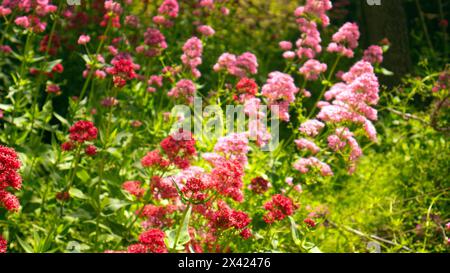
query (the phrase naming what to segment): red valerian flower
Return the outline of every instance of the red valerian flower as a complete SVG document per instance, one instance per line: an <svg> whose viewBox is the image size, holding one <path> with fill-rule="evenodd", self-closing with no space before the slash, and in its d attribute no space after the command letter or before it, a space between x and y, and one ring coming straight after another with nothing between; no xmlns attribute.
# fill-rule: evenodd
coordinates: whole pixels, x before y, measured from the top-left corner
<svg viewBox="0 0 450 273"><path fill-rule="evenodd" d="M249 187L254 193L258 194L262 194L268 190L270 183L265 179L261 177L256 177L251 180L251 183Z"/></svg>
<svg viewBox="0 0 450 273"><path fill-rule="evenodd" d="M125 86L127 80L133 79L137 77L135 70L139 70L140 66L134 63L130 55L125 53L121 53L116 55L111 62L113 66L106 69L106 72L113 75L113 79L115 86L120 88Z"/></svg>
<svg viewBox="0 0 450 273"><path fill-rule="evenodd" d="M151 190L154 194L155 199L161 199L159 198L165 199L178 198L179 196L178 192L172 181L169 180L171 179L162 178L159 176L153 176L151 180L150 188Z"/></svg>
<svg viewBox="0 0 450 273"><path fill-rule="evenodd" d="M255 80L249 78L243 77L245 78L240 79L238 83L236 85L236 90L240 93L239 98L241 102L242 102L248 99L255 97L258 91L258 86Z"/></svg>
<svg viewBox="0 0 450 273"><path fill-rule="evenodd" d="M288 197L284 196L280 194L276 194L272 196L272 200L265 203L264 208L269 211L268 212L263 218L265 222L269 224L282 220L287 216L289 216L293 214L296 207L295 206L292 200Z"/></svg>
<svg viewBox="0 0 450 273"><path fill-rule="evenodd" d="M151 167L159 167L164 168L166 167L171 163L163 158L158 150L154 150L149 152L141 159L141 165L148 168Z"/></svg>
<svg viewBox="0 0 450 273"><path fill-rule="evenodd" d="M87 147L86 145L85 152L86 154L90 156L92 156L96 155L97 151L97 148L93 145L88 145Z"/></svg>
<svg viewBox="0 0 450 273"><path fill-rule="evenodd" d="M303 221L307 226L311 227L315 227L316 226L316 222L312 219L311 218L307 218Z"/></svg>
<svg viewBox="0 0 450 273"><path fill-rule="evenodd" d="M10 187L17 190L21 188L22 184L22 180L18 172L21 165L17 154L14 149L3 146L0 145L0 204L4 206L7 210L12 211L16 211L20 208L20 204L18 198L14 195L6 190L6 189Z"/></svg>
<svg viewBox="0 0 450 273"><path fill-rule="evenodd" d="M252 235L252 233L250 229L248 228L246 228L242 230L240 234L242 238L243 237L245 239L249 239Z"/></svg>
<svg viewBox="0 0 450 273"><path fill-rule="evenodd" d="M7 240L5 239L0 235L0 253L6 253L7 249Z"/></svg>
<svg viewBox="0 0 450 273"><path fill-rule="evenodd" d="M242 202L243 198L242 187L244 182L242 181L244 173L243 166L236 160L224 160L216 163L215 168L211 172L211 178L218 192L223 195L233 198L235 201Z"/></svg>
<svg viewBox="0 0 450 273"><path fill-rule="evenodd" d="M250 224L251 220L247 213L241 211L237 211L230 208L226 202L220 199L217 203L217 210L210 214L208 217L210 221L210 225L214 231L219 230L225 230L230 228L234 228L240 230L244 229Z"/></svg>
<svg viewBox="0 0 450 273"><path fill-rule="evenodd" d="M9 192L4 190L0 190L0 203L2 203L5 208L9 211L18 211L20 207L20 204L18 199L16 196Z"/></svg>
<svg viewBox="0 0 450 273"><path fill-rule="evenodd" d="M52 69L52 72L61 73L64 71L64 68L62 64L60 63L56 64Z"/></svg>
<svg viewBox="0 0 450 273"><path fill-rule="evenodd" d="M135 196L138 198L142 198L145 193L145 188L144 190L141 186L141 182L139 181L127 181L122 184L122 188L126 191Z"/></svg>
<svg viewBox="0 0 450 273"><path fill-rule="evenodd" d="M70 135L70 139L73 141L77 142L82 143L86 141L90 141L96 139L98 134L98 130L97 129L92 122L83 120L77 122L69 129Z"/></svg>
<svg viewBox="0 0 450 273"><path fill-rule="evenodd" d="M139 236L139 240L141 244L145 245L145 252L156 253L167 253L167 248L165 244L164 239L165 235L164 232L159 229L151 229L146 231L145 231Z"/></svg>
<svg viewBox="0 0 450 273"><path fill-rule="evenodd" d="M57 200L62 201L66 201L70 199L70 195L69 192L65 191L60 192L56 193L56 196L55 196Z"/></svg>
<svg viewBox="0 0 450 273"><path fill-rule="evenodd" d="M168 226L172 226L173 220L168 216L176 210L176 205L158 206L149 204L145 205L139 216L147 218L147 220L141 224L145 228L150 228Z"/></svg>
<svg viewBox="0 0 450 273"><path fill-rule="evenodd" d="M73 142L69 141L67 142L65 142L61 144L61 149L64 151L70 151L74 149L75 148L75 144Z"/></svg>
<svg viewBox="0 0 450 273"><path fill-rule="evenodd" d="M181 169L187 169L190 165L189 161L192 157L196 155L195 140L190 132L184 132L181 128L180 131L163 139L160 144L161 147L171 162Z"/></svg>
<svg viewBox="0 0 450 273"><path fill-rule="evenodd" d="M128 253L147 253L147 246L143 244L132 244L134 245L130 245L127 250Z"/></svg>

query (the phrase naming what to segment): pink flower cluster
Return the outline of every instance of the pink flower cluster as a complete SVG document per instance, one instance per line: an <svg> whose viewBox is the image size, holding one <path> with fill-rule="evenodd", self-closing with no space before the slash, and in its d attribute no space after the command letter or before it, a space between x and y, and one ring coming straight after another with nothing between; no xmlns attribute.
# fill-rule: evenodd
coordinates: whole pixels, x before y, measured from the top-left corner
<svg viewBox="0 0 450 273"><path fill-rule="evenodd" d="M343 25L332 37L333 42L328 45L327 52L335 52L340 54L351 59L354 55L354 49L358 46L358 42L360 35L359 28L357 24L348 22Z"/></svg>
<svg viewBox="0 0 450 273"><path fill-rule="evenodd" d="M249 116L248 129L248 138L251 140L255 140L256 144L261 147L268 143L271 138L271 134L268 131L264 119L266 119L266 113L260 109L261 104L261 100L255 97L254 98L246 99L244 103L244 110L245 114Z"/></svg>
<svg viewBox="0 0 450 273"><path fill-rule="evenodd" d="M315 119L311 119L313 120L308 120L301 124L299 131L306 135L311 136L309 137L314 137L318 135L321 129L322 130L325 126L325 124Z"/></svg>
<svg viewBox="0 0 450 273"><path fill-rule="evenodd" d="M196 91L196 87L194 83L190 80L186 79L181 79L183 80L178 81L175 86L169 91L167 95L170 97L179 98L181 98L191 103L193 102L195 93Z"/></svg>
<svg viewBox="0 0 450 273"><path fill-rule="evenodd" d="M333 99L332 104L325 102L321 102L321 110L317 116L321 120L334 123L349 122L363 124L367 135L373 141L377 141L376 132L371 120L377 120L377 111L370 106L377 104L379 99L379 85L378 80L374 73L372 65L364 61L358 61L350 70L342 76L344 82L335 84L330 90L325 93L325 99L329 101Z"/></svg>
<svg viewBox="0 0 450 273"><path fill-rule="evenodd" d="M438 79L432 89L432 93L436 93L442 90L447 90L448 92L450 85L450 72L449 70L445 70L439 75Z"/></svg>
<svg viewBox="0 0 450 273"><path fill-rule="evenodd" d="M158 15L154 16L152 20L156 24L161 25L165 27L172 27L174 23L171 19L177 18L179 14L179 5L177 0L164 0L158 9Z"/></svg>
<svg viewBox="0 0 450 273"><path fill-rule="evenodd" d="M214 71L218 72L224 70L230 74L237 77L241 78L245 77L249 74L257 74L258 64L257 59L255 55L249 52L246 52L238 56L229 53L225 53L220 56L217 63L213 67Z"/></svg>
<svg viewBox="0 0 450 273"><path fill-rule="evenodd" d="M325 72L327 69L327 64L323 63L321 63L318 61L313 59L309 59L311 60L306 61L303 65L299 70L300 74L302 74L306 79L307 80L317 80L320 74Z"/></svg>
<svg viewBox="0 0 450 273"><path fill-rule="evenodd" d="M298 7L295 11L295 16L298 17L304 16L305 17L313 17L310 19L319 19L323 26L325 27L329 25L330 24L330 20L328 16L327 17L326 12L332 9L332 4L330 0L307 0L305 6L302 6Z"/></svg>
<svg viewBox="0 0 450 273"><path fill-rule="evenodd" d="M373 65L377 64L381 64L383 61L383 50L380 46L374 45L373 45L364 51L363 61L369 62L373 64Z"/></svg>
<svg viewBox="0 0 450 273"><path fill-rule="evenodd" d="M316 21L318 21L325 27L329 26L330 21L326 13L326 12L332 8L331 0L307 0L305 6L301 6L296 9L294 13L297 18L298 27L301 32L301 37L296 42L297 49L296 54L300 59L304 58L311 59L313 58L322 51L320 33L318 29ZM292 51L286 51L283 55L284 58L291 59L295 57Z"/></svg>
<svg viewBox="0 0 450 273"><path fill-rule="evenodd" d="M147 28L147 29L144 34L144 42L145 46L140 46L135 50L138 52L144 52L145 55L151 57L157 56L161 54L162 50L166 49L167 45L165 37L158 29L152 28Z"/></svg>
<svg viewBox="0 0 450 273"><path fill-rule="evenodd" d="M318 170L321 174L323 176L330 176L334 175L329 165L321 161L315 157L309 157L307 158L301 158L294 163L293 167L302 173L305 174L309 172L311 167Z"/></svg>
<svg viewBox="0 0 450 273"><path fill-rule="evenodd" d="M295 140L295 143L300 150L307 150L311 152L313 154L318 154L316 153L320 152L320 148L312 141L307 139L302 138L302 139Z"/></svg>
<svg viewBox="0 0 450 273"><path fill-rule="evenodd" d="M327 139L328 141L328 145L332 150L337 151L344 149L348 145L350 149L350 155L349 160L352 162L350 166L349 173L353 173L355 169L357 159L361 157L362 151L358 143L354 137L352 132L347 128L343 128L341 127L336 129L335 134L330 135Z"/></svg>
<svg viewBox="0 0 450 273"><path fill-rule="evenodd" d="M317 24L315 22L307 20L307 19L302 17L297 19L297 23L299 24L299 29L302 33L300 38L296 42L297 49L296 53L299 59L305 58L310 59L314 58L316 55L322 51L320 33L317 28Z"/></svg>
<svg viewBox="0 0 450 273"><path fill-rule="evenodd" d="M232 133L228 135L220 138L219 138L216 144L215 143L214 151L219 154L223 156L225 159L236 160L243 166L247 164L247 154L250 150L249 143L248 139L245 133Z"/></svg>
<svg viewBox="0 0 450 273"><path fill-rule="evenodd" d="M192 74L195 78L199 78L201 76L201 72L196 68L202 63L202 54L203 48L201 40L196 37L192 37L185 43L182 49L184 54L180 57L184 65L190 69Z"/></svg>
<svg viewBox="0 0 450 273"><path fill-rule="evenodd" d="M199 25L196 30L204 36L209 37L214 35L215 33L215 31L211 26L207 25Z"/></svg>
<svg viewBox="0 0 450 273"><path fill-rule="evenodd" d="M294 79L288 74L282 73L277 71L269 74L269 77L266 84L262 88L262 95L268 99L269 106L277 105L279 107L278 114L279 118L284 121L289 121L289 105L295 101L295 95L299 90L295 85Z"/></svg>
<svg viewBox="0 0 450 273"><path fill-rule="evenodd" d="M41 21L41 18L47 15L47 14L56 12L57 6L51 4L49 0L29 1L11 1L5 0L0 6L0 15L5 16L11 14L12 10L17 9L25 13L33 12L25 16L20 16L15 18L14 23L17 25L30 30L37 33L40 33L45 31L47 24L46 22Z"/></svg>

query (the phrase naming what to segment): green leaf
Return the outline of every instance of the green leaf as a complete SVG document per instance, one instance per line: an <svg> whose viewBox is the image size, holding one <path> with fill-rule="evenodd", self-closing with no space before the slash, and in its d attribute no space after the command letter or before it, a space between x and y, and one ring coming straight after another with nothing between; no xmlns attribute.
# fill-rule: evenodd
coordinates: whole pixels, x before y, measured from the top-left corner
<svg viewBox="0 0 450 273"><path fill-rule="evenodd" d="M189 222L191 214L192 208L192 206L190 206L187 212L183 222L182 225L178 241L178 244L183 245L189 242L190 241L189 228Z"/></svg>
<svg viewBox="0 0 450 273"><path fill-rule="evenodd" d="M78 199L88 199L88 197L80 190L76 188L73 187L69 189L69 192L70 196L71 196Z"/></svg>
<svg viewBox="0 0 450 273"><path fill-rule="evenodd" d="M297 226L294 219L290 216L289 216L291 231L292 237L295 244L299 246L300 244L301 246L301 240L300 242Z"/></svg>
<svg viewBox="0 0 450 273"><path fill-rule="evenodd" d="M109 198L109 202L105 209L113 211L116 211L125 206L129 205L131 203L125 201L113 198Z"/></svg>
<svg viewBox="0 0 450 273"><path fill-rule="evenodd" d="M84 182L87 182L90 178L90 177L86 170L82 169L80 170L76 173L76 175L77 177Z"/></svg>
<svg viewBox="0 0 450 273"><path fill-rule="evenodd" d="M70 127L70 125L68 121L64 118L55 112L52 114L64 125L68 127Z"/></svg>
<svg viewBox="0 0 450 273"><path fill-rule="evenodd" d="M394 73L384 68L381 68L381 72L383 75L390 76L394 75Z"/></svg>
<svg viewBox="0 0 450 273"><path fill-rule="evenodd" d="M33 248L32 249L31 245L24 241L18 236L16 236L18 242L25 251L27 253L34 253Z"/></svg>
<svg viewBox="0 0 450 273"><path fill-rule="evenodd" d="M0 109L4 111L8 111L13 109L14 108L13 105L5 104L0 104Z"/></svg>

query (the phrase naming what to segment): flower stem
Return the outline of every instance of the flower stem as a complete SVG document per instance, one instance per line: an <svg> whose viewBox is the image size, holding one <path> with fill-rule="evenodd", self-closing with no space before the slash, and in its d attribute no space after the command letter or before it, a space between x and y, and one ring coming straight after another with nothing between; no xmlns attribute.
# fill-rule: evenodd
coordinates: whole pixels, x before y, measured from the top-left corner
<svg viewBox="0 0 450 273"><path fill-rule="evenodd" d="M172 250L175 251L181 232L182 227L183 229L183 225L185 221L187 214L187 213L190 209L191 204L189 202L183 213L179 228L178 229L176 233L175 239L172 248Z"/></svg>
<svg viewBox="0 0 450 273"><path fill-rule="evenodd" d="M309 116L308 114L308 119L309 119L313 116L315 111L317 108L317 103L320 101L328 87L329 86L325 85L324 86L316 101L311 110ZM338 64L342 57L341 55L338 55L331 69L327 78L327 84L331 79L338 65Z"/></svg>

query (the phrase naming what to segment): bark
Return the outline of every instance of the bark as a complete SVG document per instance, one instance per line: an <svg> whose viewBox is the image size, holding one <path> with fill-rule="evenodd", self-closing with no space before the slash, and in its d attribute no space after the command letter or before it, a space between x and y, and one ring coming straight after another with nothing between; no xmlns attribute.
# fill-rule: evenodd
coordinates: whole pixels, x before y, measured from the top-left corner
<svg viewBox="0 0 450 273"><path fill-rule="evenodd" d="M391 86L400 83L401 77L411 71L412 65L410 57L409 42L409 33L407 25L407 17L404 8L404 0L381 0L379 5L369 5L367 1L359 1L361 4L361 16L360 20L362 36L362 42L366 47L372 44L378 44L383 38L388 38L391 43L390 50L385 54L383 66L396 74L390 77L382 76L380 81L384 84Z"/></svg>

